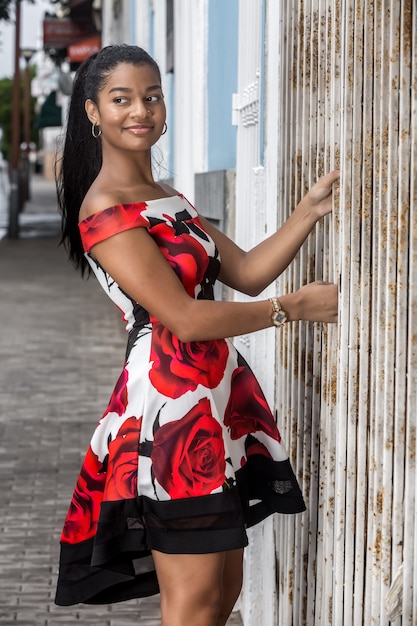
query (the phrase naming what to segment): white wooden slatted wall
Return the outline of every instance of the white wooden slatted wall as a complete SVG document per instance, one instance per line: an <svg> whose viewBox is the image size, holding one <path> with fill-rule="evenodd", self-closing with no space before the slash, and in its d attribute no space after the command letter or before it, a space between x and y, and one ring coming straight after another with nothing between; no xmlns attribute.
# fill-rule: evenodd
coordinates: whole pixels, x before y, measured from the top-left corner
<svg viewBox="0 0 417 626"><path fill-rule="evenodd" d="M416 466L417 372L417 195L416 181L417 133L417 7L413 0L297 0L280 3L281 16L278 37L272 39L273 27L269 27L268 48L279 46L281 58L280 157L278 161L278 222L283 222L297 202L318 177L337 166L341 169L340 198L335 201L334 217L326 219L310 237L292 266L278 281L277 293L294 289L306 281L318 278L340 282L340 328L295 323L277 337L276 403L284 437L307 499L308 513L294 518L275 517L278 590L278 613L273 623L289 626L384 626L389 624L385 602L389 587L403 562L404 593L395 625L417 625ZM276 14L276 0L268 0L266 13Z"/></svg>

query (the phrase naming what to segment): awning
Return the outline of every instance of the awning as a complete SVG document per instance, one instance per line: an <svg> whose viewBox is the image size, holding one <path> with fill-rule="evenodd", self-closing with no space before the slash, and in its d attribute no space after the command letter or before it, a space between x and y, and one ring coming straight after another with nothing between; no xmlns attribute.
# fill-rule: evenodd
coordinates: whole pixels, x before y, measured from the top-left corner
<svg viewBox="0 0 417 626"><path fill-rule="evenodd" d="M101 38L99 34L97 34L76 43L70 45L67 49L67 56L71 63L80 63L93 54L101 49Z"/></svg>

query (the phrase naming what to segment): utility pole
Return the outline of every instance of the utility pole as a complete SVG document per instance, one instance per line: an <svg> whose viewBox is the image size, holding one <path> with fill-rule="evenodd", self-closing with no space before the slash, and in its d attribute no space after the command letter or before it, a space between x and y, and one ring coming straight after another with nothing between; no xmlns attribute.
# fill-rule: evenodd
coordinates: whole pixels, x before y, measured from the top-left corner
<svg viewBox="0 0 417 626"><path fill-rule="evenodd" d="M30 163L31 141L31 119L30 114L31 92L30 61L36 50L28 48L23 48L21 51L21 55L25 60L24 85L24 143L22 147L22 155L24 159L23 165L24 167L24 183L22 191L23 195L23 200L26 201L30 199Z"/></svg>
<svg viewBox="0 0 417 626"><path fill-rule="evenodd" d="M20 0L15 0L15 59L12 98L12 145L10 169L10 190L9 213L9 238L16 239L19 235L19 212L20 206L19 191L19 162L20 140L20 7Z"/></svg>

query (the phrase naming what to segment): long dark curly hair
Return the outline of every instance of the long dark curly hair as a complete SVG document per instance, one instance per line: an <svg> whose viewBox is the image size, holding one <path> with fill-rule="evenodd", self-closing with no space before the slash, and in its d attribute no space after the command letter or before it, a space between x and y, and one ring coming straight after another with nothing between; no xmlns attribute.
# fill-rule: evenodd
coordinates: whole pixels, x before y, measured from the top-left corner
<svg viewBox="0 0 417 626"><path fill-rule="evenodd" d="M105 47L85 60L76 72L68 113L62 158L56 161L55 174L59 208L62 214L62 235L61 242L67 250L69 258L83 275L89 267L84 255L78 224L80 207L86 194L99 172L102 164L101 140L93 138L91 131L91 124L85 110L85 100L90 99L97 105L98 95L112 72L121 62L136 65L150 65L161 79L159 67L153 58L142 48L130 45L120 44Z"/></svg>

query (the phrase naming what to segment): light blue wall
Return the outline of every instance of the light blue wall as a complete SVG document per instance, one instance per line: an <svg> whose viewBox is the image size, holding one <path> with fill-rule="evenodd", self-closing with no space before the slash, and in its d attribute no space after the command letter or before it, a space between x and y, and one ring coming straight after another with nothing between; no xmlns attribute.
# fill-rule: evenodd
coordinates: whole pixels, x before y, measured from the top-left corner
<svg viewBox="0 0 417 626"><path fill-rule="evenodd" d="M232 125L232 94L237 92L238 34L238 0L209 0L208 37L208 171L213 171L225 169L234 169L236 164L236 127Z"/></svg>

